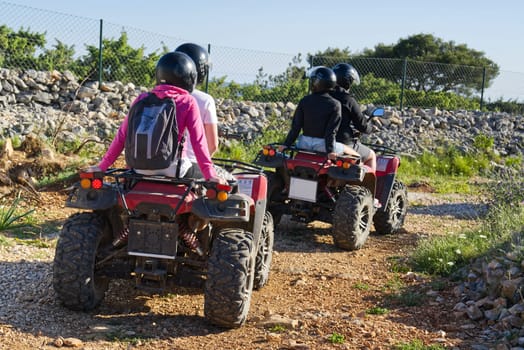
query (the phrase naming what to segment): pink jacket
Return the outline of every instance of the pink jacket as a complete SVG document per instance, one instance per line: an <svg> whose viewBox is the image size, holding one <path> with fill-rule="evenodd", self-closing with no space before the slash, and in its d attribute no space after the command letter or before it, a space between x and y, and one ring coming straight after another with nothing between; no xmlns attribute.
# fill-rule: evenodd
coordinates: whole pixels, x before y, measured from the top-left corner
<svg viewBox="0 0 524 350"><path fill-rule="evenodd" d="M169 97L174 98L176 106L176 115L179 132L179 137L178 141L180 142L184 132L187 129L189 133L189 137L193 146L196 158L203 175L207 179L217 176L208 150L202 121L196 100L185 90L171 85L163 84L156 86L151 92L161 98ZM126 115L115 137L106 153L99 164L99 167L104 171L113 164L122 152L124 148L128 125L128 115ZM140 95L133 101L132 105L148 95L145 93Z"/></svg>

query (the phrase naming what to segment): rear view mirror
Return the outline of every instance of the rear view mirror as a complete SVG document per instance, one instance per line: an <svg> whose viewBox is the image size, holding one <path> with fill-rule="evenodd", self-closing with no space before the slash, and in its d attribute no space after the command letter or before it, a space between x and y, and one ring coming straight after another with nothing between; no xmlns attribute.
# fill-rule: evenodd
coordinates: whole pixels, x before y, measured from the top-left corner
<svg viewBox="0 0 524 350"><path fill-rule="evenodd" d="M380 117L384 116L385 111L384 108L380 107L381 108L377 108L372 111L372 117Z"/></svg>

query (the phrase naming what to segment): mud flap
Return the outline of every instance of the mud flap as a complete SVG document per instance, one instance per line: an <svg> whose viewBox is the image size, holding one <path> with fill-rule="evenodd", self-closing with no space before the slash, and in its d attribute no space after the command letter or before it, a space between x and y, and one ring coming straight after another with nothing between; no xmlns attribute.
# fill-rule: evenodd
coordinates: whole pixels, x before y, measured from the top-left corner
<svg viewBox="0 0 524 350"><path fill-rule="evenodd" d="M377 177L377 186L376 195L382 205L386 205L389 199L394 182L396 177L396 174L388 174L383 176Z"/></svg>

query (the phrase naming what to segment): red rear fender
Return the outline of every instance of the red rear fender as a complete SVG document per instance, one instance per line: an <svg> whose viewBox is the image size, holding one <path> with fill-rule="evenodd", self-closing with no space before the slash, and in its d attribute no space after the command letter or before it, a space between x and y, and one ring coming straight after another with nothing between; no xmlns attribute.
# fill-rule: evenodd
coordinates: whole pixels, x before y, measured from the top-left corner
<svg viewBox="0 0 524 350"><path fill-rule="evenodd" d="M238 188L239 192L245 194L254 200L255 202L261 199L265 199L267 195L267 180L266 176L258 174L234 174L238 182Z"/></svg>
<svg viewBox="0 0 524 350"><path fill-rule="evenodd" d="M394 174L396 173L400 163L400 159L395 156L383 155L377 157L377 166L376 175L379 176L383 176L389 174Z"/></svg>
<svg viewBox="0 0 524 350"><path fill-rule="evenodd" d="M326 157L318 154L298 152L293 159L286 160L287 169L293 170L297 167L302 167L314 169L315 171L320 173L327 172L327 170L331 165L331 163L327 161Z"/></svg>
<svg viewBox="0 0 524 350"><path fill-rule="evenodd" d="M138 182L133 188L133 189L125 194L125 198L128 208L132 210L139 204L144 202L162 204L175 208L182 199L183 203L179 209L177 214L188 212L191 210L191 203L196 199L196 195L192 191L184 198L183 196L188 187L184 185L147 182Z"/></svg>

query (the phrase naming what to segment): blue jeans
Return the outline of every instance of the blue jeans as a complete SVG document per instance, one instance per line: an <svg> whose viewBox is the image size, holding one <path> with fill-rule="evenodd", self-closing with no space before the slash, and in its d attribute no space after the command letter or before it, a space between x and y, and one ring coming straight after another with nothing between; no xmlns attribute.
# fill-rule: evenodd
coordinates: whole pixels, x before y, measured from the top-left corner
<svg viewBox="0 0 524 350"><path fill-rule="evenodd" d="M326 152L325 143L325 138L318 138L300 135L297 142L297 147L303 149L311 150L319 152ZM336 141L334 147L334 152L341 155L344 151L344 145Z"/></svg>

